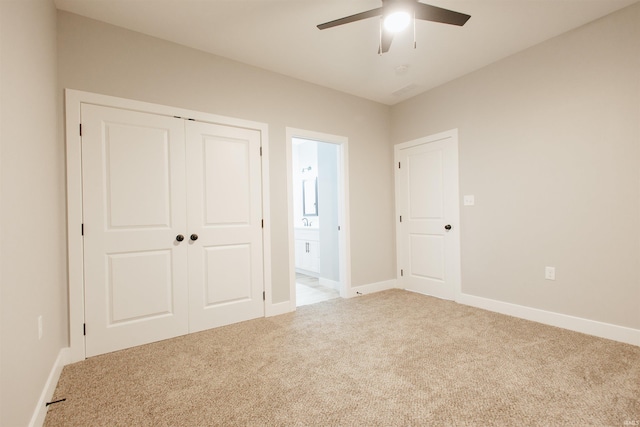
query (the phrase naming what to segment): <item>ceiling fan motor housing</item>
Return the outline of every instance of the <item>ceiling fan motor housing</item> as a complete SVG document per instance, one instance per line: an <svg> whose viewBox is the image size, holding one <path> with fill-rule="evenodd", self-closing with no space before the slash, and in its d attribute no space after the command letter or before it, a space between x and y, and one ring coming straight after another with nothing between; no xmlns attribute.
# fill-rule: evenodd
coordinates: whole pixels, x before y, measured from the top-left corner
<svg viewBox="0 0 640 427"><path fill-rule="evenodd" d="M382 7L359 13L324 23L317 26L320 30L322 30L374 17L381 16L383 19L397 12L405 12L412 18L419 20L423 20L459 26L463 26L471 16L469 15L422 3L417 0L382 0ZM393 32L389 31L381 31L379 53L383 53L387 52L391 44L393 37Z"/></svg>

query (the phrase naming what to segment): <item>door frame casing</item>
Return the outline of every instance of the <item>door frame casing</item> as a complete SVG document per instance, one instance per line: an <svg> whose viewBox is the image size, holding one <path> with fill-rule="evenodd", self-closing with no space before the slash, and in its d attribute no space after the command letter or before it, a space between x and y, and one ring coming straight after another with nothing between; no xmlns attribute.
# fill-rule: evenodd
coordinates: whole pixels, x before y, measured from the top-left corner
<svg viewBox="0 0 640 427"><path fill-rule="evenodd" d="M85 315L84 290L84 261L82 227L83 218L82 171L82 156L80 128L81 124L81 104L89 104L168 116L193 119L199 121L258 130L261 134L262 155L261 159L262 197L262 216L264 220L263 237L263 274L265 297L265 316L274 315L271 301L272 293L271 270L271 233L269 183L269 157L268 124L174 107L70 89L65 89L65 129L67 196L67 238L68 266L69 342L71 363L86 359L84 332Z"/></svg>
<svg viewBox="0 0 640 427"><path fill-rule="evenodd" d="M402 242L400 233L399 220L400 215L402 215L399 197L400 192L398 175L399 171L400 151L405 149L436 142L446 142L448 140L455 152L455 173L452 174L454 181L452 185L455 194L451 195L454 202L453 213L453 218L446 219L459 231L452 236L456 246L454 263L452 281L454 297L454 301L459 302L462 293L461 286L461 241L460 214L459 163L458 150L459 146L458 139L458 128L394 145L395 197L396 223L396 250L397 282L399 288L401 281L401 273L400 269L404 262L403 257Z"/></svg>
<svg viewBox="0 0 640 427"><path fill-rule="evenodd" d="M293 169L292 146L294 138L303 139L337 145L339 153L338 174L338 221L340 226L339 239L339 263L340 285L340 297L345 298L354 296L351 286L350 224L349 204L348 141L347 137L300 129L286 127L286 149L288 221L287 220L289 253L290 311L296 311L295 256L295 237L293 221Z"/></svg>

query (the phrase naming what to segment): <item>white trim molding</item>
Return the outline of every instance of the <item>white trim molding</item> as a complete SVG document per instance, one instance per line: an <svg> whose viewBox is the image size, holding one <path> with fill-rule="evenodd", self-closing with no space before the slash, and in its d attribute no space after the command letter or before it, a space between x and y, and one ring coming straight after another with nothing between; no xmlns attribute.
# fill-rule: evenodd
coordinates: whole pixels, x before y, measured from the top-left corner
<svg viewBox="0 0 640 427"><path fill-rule="evenodd" d="M283 302L270 304L265 308L265 317L271 317L280 315L295 311L291 309L291 305L288 300Z"/></svg>
<svg viewBox="0 0 640 427"><path fill-rule="evenodd" d="M83 328L84 321L84 282L83 239L80 231L83 220L81 138L79 130L81 122L81 104L90 104L174 117L186 117L198 121L257 130L261 133L262 159L262 216L264 220L263 237L263 274L265 298L265 315L281 309L272 307L271 248L270 195L268 124L179 108L70 89L65 89L65 94L67 177L67 225L69 292L69 322L70 358L73 363L85 359L85 348Z"/></svg>
<svg viewBox="0 0 640 427"><path fill-rule="evenodd" d="M640 330L567 315L519 305L466 294L460 294L456 302L470 306L487 310L494 312L565 329L629 344L640 346Z"/></svg>
<svg viewBox="0 0 640 427"><path fill-rule="evenodd" d="M286 127L286 148L288 223L289 261L290 303L290 311L296 310L295 259L295 238L293 220L293 196L292 149L293 139L296 138L334 144L338 145L340 156L338 167L338 197L340 201L338 211L338 221L340 225L339 242L339 274L340 278L339 285L340 297L347 298L351 293L351 263L350 238L349 179L348 137L347 137L306 130Z"/></svg>
<svg viewBox="0 0 640 427"><path fill-rule="evenodd" d="M38 427L43 425L44 423L48 407L46 402L50 401L54 393L63 368L65 366L71 363L71 353L70 348L62 348L59 352L45 384L29 424L29 427Z"/></svg>
<svg viewBox="0 0 640 427"><path fill-rule="evenodd" d="M395 289L397 282L395 278L390 280L382 281L369 284L362 285L351 287L347 295L347 298L350 298L364 295L393 289Z"/></svg>
<svg viewBox="0 0 640 427"><path fill-rule="evenodd" d="M445 148L451 153L449 167L453 169L449 177L447 193L451 200L451 208L446 217L447 222L453 225L455 231L446 237L449 239L447 258L447 262L452 264L447 277L446 285L451 287L451 298L446 298L456 301L461 292L461 244L460 207L459 196L460 192L459 183L459 141L458 128L412 140L394 145L394 167L395 215L396 220L403 214L400 197L401 191L399 179L400 170L399 163L402 150L429 144ZM402 238L402 232L396 221L395 236L396 250L397 282L403 284L403 276L402 271L407 263L405 258L407 254L403 253Z"/></svg>

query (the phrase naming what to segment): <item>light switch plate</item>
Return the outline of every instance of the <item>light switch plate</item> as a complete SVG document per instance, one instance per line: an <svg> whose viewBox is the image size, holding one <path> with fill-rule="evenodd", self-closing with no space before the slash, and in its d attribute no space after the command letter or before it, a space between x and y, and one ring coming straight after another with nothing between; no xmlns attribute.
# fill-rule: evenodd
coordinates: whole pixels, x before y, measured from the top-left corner
<svg viewBox="0 0 640 427"><path fill-rule="evenodd" d="M475 202L475 200L474 195L464 195L463 200L464 206L474 206Z"/></svg>

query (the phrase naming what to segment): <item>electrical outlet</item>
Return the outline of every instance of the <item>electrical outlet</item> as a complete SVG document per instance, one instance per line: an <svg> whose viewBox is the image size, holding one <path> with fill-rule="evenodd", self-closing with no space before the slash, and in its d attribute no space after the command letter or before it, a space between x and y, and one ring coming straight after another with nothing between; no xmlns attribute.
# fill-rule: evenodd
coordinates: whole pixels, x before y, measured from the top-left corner
<svg viewBox="0 0 640 427"><path fill-rule="evenodd" d="M39 316L38 317L38 339L41 340L43 335L43 330L42 315L41 315Z"/></svg>
<svg viewBox="0 0 640 427"><path fill-rule="evenodd" d="M547 266L546 268L545 266L545 279L548 280L555 280L555 267L551 267Z"/></svg>

